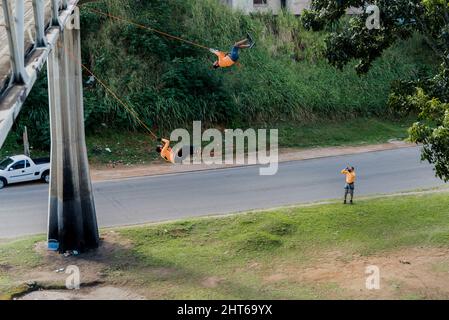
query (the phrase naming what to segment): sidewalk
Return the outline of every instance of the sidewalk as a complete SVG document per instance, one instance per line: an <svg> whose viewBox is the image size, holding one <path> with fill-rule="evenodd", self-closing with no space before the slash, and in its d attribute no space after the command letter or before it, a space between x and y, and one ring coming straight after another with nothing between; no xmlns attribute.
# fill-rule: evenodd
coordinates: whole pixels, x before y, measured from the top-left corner
<svg viewBox="0 0 449 320"><path fill-rule="evenodd" d="M156 162L146 165L139 165L131 166L121 165L114 167L91 168L91 176L93 181L101 181L127 178L177 173L237 167L242 165L207 165L203 164L195 165L175 165L167 163ZM357 154L369 152L389 150L412 147L416 145L401 141L392 141L387 143L371 145L355 146L332 147L316 148L300 150L296 149L279 149L279 162L303 160L344 155Z"/></svg>

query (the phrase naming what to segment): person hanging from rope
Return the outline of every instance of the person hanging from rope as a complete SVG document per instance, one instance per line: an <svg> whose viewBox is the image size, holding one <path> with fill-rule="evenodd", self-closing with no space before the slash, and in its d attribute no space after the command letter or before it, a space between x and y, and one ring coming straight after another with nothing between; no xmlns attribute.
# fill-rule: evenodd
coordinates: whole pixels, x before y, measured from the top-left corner
<svg viewBox="0 0 449 320"><path fill-rule="evenodd" d="M215 54L219 58L213 64L213 68L217 69L218 68L225 68L233 66L239 59L239 49L250 49L254 47L255 43L249 33L246 38L240 41L236 42L232 48L230 53L226 53L215 49L209 49L211 53Z"/></svg>
<svg viewBox="0 0 449 320"><path fill-rule="evenodd" d="M164 145L159 145L156 147L156 151L160 154L163 159L174 164L176 163L176 160L184 160L187 155L193 156L195 152L195 148L192 146L186 146L180 149L176 154L170 146L170 140L162 138L161 141ZM184 155L183 151L185 150L187 151Z"/></svg>
<svg viewBox="0 0 449 320"><path fill-rule="evenodd" d="M171 147L170 146L170 140L161 138L161 142L165 145L158 145L156 149L156 152L158 152L164 160L165 160L174 164L175 162L175 155Z"/></svg>
<svg viewBox="0 0 449 320"><path fill-rule="evenodd" d="M241 49L254 48L255 43L250 34L247 32L247 38L235 43L230 53L225 53L216 49L209 48L205 46L195 42L175 36L159 30L139 24L135 22L103 12L91 8L85 10L101 15L137 26L137 27L157 33L165 37L180 41L195 46L206 49L218 56L218 60L214 62L213 67L216 68L223 68L230 67L238 61L239 57L239 50Z"/></svg>

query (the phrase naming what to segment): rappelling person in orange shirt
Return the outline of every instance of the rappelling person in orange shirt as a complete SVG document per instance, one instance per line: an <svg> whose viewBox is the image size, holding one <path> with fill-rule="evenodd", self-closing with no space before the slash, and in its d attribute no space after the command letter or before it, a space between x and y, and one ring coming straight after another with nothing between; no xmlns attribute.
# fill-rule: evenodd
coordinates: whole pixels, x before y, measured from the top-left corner
<svg viewBox="0 0 449 320"><path fill-rule="evenodd" d="M166 139L161 139L161 142L165 145L158 145L156 148L156 152L158 152L164 160L165 160L174 164L175 162L175 155L171 147L170 146L170 140Z"/></svg>
<svg viewBox="0 0 449 320"><path fill-rule="evenodd" d="M254 47L255 43L252 38L248 33L247 38L235 43L232 48L230 53L226 53L215 49L208 49L213 53L219 58L213 64L213 68L217 69L218 68L227 68L232 66L238 62L239 58L239 49L246 49L250 48L250 49Z"/></svg>
<svg viewBox="0 0 449 320"><path fill-rule="evenodd" d="M161 141L164 145L159 145L156 147L156 151L160 154L163 159L174 164L175 164L177 160L183 160L189 153L192 157L195 153L195 148L192 146L186 146L180 149L176 154L170 146L170 140L162 138ZM184 156L183 152L184 150L186 154Z"/></svg>

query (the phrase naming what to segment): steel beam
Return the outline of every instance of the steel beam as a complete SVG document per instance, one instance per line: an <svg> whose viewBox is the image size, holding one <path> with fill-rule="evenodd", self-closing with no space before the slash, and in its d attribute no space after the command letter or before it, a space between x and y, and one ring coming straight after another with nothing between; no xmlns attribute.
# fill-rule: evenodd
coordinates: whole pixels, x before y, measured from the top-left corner
<svg viewBox="0 0 449 320"><path fill-rule="evenodd" d="M44 47L47 45L46 40L45 34L45 30L44 11L45 7L44 0L33 0L33 8L35 24L36 35L36 39L35 39L37 48L38 47Z"/></svg>
<svg viewBox="0 0 449 320"><path fill-rule="evenodd" d="M28 80L28 75L25 69L24 44L24 0L16 0L16 14L14 17L10 1L8 4L8 0L2 0L3 13L7 32L11 63L13 74L13 81L16 83L26 84Z"/></svg>
<svg viewBox="0 0 449 320"><path fill-rule="evenodd" d="M59 13L60 4L60 0L51 0L52 21L52 25L55 26L60 26Z"/></svg>
<svg viewBox="0 0 449 320"><path fill-rule="evenodd" d="M49 54L54 47L62 31L59 25L55 27L51 27L45 32L47 46L42 48L38 48L27 58L26 65L26 72L29 76L29 81L25 84L15 83L10 87L8 89L0 99L0 147L2 146L16 118L20 112L24 102L31 90L42 68L46 62ZM60 12L59 19L64 26L72 18L71 13L77 5L78 0L69 0L67 10ZM2 5L5 2L9 2L11 0L2 0ZM6 6L3 6L3 10L5 10ZM8 28L8 38L10 31Z"/></svg>

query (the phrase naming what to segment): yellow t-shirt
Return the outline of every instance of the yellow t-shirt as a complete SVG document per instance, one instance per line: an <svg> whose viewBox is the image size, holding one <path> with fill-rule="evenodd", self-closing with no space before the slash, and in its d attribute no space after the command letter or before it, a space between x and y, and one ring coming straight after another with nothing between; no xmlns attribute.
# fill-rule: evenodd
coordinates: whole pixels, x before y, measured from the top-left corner
<svg viewBox="0 0 449 320"><path fill-rule="evenodd" d="M354 183L356 179L356 175L355 170L351 172L345 169L344 168L341 172L341 173L346 175L346 183L350 184Z"/></svg>
<svg viewBox="0 0 449 320"><path fill-rule="evenodd" d="M164 145L160 153L162 158L167 161L173 163L175 163L175 158L174 153L171 147L169 146L170 142L170 141L166 139L162 139L162 140L164 143Z"/></svg>
<svg viewBox="0 0 449 320"><path fill-rule="evenodd" d="M230 56L225 53L220 51L213 52L217 55L218 59L219 68L220 67L224 68L233 66L235 63L236 62L232 60Z"/></svg>

